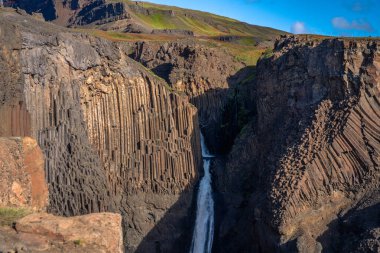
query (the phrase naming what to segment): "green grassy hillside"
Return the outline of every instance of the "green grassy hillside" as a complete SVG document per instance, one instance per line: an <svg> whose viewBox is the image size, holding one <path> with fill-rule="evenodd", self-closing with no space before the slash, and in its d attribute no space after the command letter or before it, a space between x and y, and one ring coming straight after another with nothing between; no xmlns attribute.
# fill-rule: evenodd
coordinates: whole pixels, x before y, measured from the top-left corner
<svg viewBox="0 0 380 253"><path fill-rule="evenodd" d="M194 39L206 46L224 48L239 60L247 65L255 65L263 52L272 47L274 39L285 32L271 28L252 25L229 18L205 12L180 8L179 7L162 5L147 2L124 0L107 0L113 2L122 2L126 4L127 10L130 15L129 19L117 21L113 23L97 26L87 27L86 31L94 35L115 41L170 41L184 38L183 36L163 33L159 34L151 34L150 32L136 33L126 33L121 30L130 23L136 24L148 31L155 29L189 30L194 32Z"/></svg>
<svg viewBox="0 0 380 253"><path fill-rule="evenodd" d="M122 0L130 7L132 16L135 21L147 27L154 29L175 29L190 30L199 36L220 36L224 35L247 36L253 36L262 39L271 39L276 36L285 32L277 30L271 28L252 25L235 20L230 18L224 17L209 13L170 6L154 4L147 2L140 2L126 0Z"/></svg>

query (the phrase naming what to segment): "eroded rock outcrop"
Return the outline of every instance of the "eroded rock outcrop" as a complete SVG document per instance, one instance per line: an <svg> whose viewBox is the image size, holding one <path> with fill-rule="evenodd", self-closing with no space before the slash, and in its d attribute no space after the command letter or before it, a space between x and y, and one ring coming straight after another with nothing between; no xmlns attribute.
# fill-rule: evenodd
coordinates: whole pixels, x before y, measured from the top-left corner
<svg viewBox="0 0 380 253"><path fill-rule="evenodd" d="M48 204L48 188L45 180L44 161L43 154L35 140L27 137L25 138L0 138L0 172L1 176L0 181L0 207L8 206L33 209L36 210L45 210Z"/></svg>
<svg viewBox="0 0 380 253"><path fill-rule="evenodd" d="M43 1L37 0L20 0L16 1L10 0L4 0L4 6L8 7L19 8L26 11L29 14L40 13L46 21L52 21L58 24L66 26L83 25L87 25L92 23L101 24L118 20L131 18L127 10L126 5L121 2L108 2L105 0L44 0Z"/></svg>
<svg viewBox="0 0 380 253"><path fill-rule="evenodd" d="M331 226L333 222L341 223L337 219L361 201L379 190L380 134L380 112L379 107L380 85L380 59L379 42L375 40L345 40L333 39L319 40L300 37L287 37L277 42L273 55L261 60L257 67L257 78L255 82L256 115L250 124L245 128L236 142L226 167L225 180L220 186L221 190L226 192L225 199L231 210L224 218L220 235L225 240L230 240L229 247L221 248L227 252L238 244L241 250L318 252L323 248L328 251L334 243L321 235L330 228L338 234L342 233L341 226ZM369 205L379 212L377 198L373 197ZM372 227L380 227L379 221L375 218L372 222ZM249 243L253 236L257 238L256 243ZM237 193L231 196L231 192Z"/></svg>
<svg viewBox="0 0 380 253"><path fill-rule="evenodd" d="M2 124L3 136L13 136L16 128L18 134L27 134L36 139L44 153L46 177L49 184L50 201L49 210L55 214L74 215L106 211L122 212L126 247L130 253L140 247L150 250L159 247L166 252L172 251L176 241L187 236L183 226L188 226L191 221L192 188L197 178L201 160L198 124L196 108L181 96L170 91L162 80L150 74L142 67L130 60L124 44L116 44L77 33L10 12L0 13L0 49L1 64L11 71L1 78L1 108L12 108L1 111L0 118L6 118L10 110L16 110L10 124ZM158 225L170 224L168 234L151 230ZM151 240L141 241L149 233L155 233ZM164 215L168 211L173 212L171 216ZM186 243L181 243L181 247L186 247Z"/></svg>
<svg viewBox="0 0 380 253"><path fill-rule="evenodd" d="M108 3L104 0L97 0L91 2L87 5L71 16L68 22L69 26L82 25L87 25L93 23L102 24L123 19L129 19L130 15L127 11L126 5L121 2L112 2Z"/></svg>
<svg viewBox="0 0 380 253"><path fill-rule="evenodd" d="M123 253L122 219L119 214L104 213L92 214L67 218L55 216L44 213L35 213L27 216L16 222L14 229L9 227L0 227L0 252L47 252L51 253L56 252L79 252L118 253Z"/></svg>

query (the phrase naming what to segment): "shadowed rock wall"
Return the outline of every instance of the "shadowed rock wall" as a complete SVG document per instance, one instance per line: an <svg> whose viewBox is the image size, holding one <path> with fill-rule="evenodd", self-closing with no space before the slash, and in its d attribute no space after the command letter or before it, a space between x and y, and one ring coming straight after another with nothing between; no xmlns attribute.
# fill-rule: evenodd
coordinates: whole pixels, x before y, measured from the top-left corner
<svg viewBox="0 0 380 253"><path fill-rule="evenodd" d="M224 50L208 47L190 39L170 43L138 42L133 45L133 49L132 58L141 63L168 82L172 88L187 95L192 103L196 106L199 111L199 116L200 124L211 152L221 152L226 144L225 136L221 132L221 127L225 110L234 95L234 86L245 77L244 75L234 76L244 65L234 59L234 57Z"/></svg>
<svg viewBox="0 0 380 253"><path fill-rule="evenodd" d="M261 60L257 67L257 78L255 82L256 106L257 115L241 134L230 155L225 174L220 176L226 180L219 186L225 193L226 204L230 209L223 219L221 237L229 241L224 248L227 252L238 244L243 249L261 251L281 251L318 252L322 247L328 250L331 243L322 238L316 239L329 228L328 224L337 218L337 214L343 214L366 196L376 192L379 187L380 140L379 79L380 55L378 41L342 40L334 39L321 41L299 37L290 37L277 41L273 56ZM255 243L248 242L253 236L258 238ZM239 239L240 231L246 232ZM371 205L375 205L377 201L375 197ZM373 225L380 227L375 219ZM339 232L335 226L334 231Z"/></svg>

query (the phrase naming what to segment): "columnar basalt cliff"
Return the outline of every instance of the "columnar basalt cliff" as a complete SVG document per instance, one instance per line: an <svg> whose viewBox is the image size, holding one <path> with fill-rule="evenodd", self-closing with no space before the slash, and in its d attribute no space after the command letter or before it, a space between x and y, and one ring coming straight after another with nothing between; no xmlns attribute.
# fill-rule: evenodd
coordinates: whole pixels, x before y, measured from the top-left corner
<svg viewBox="0 0 380 253"><path fill-rule="evenodd" d="M238 75L236 74L240 69L244 68L244 64L238 61L230 54L224 50L205 46L194 40L187 39L164 44L155 42L137 42L133 47L132 58L141 63L168 82L172 88L187 95L192 103L198 108L199 112L200 124L203 130L210 149L214 152L220 152L227 142L222 134L221 128L224 114L229 103L233 98L237 88L237 84L249 74L244 71Z"/></svg>
<svg viewBox="0 0 380 253"><path fill-rule="evenodd" d="M28 137L12 137L8 138L0 137L0 171L1 175L0 182L0 252L69 252L88 253L99 252L120 253L124 252L122 225L122 219L121 214L101 213L65 218L45 213L48 202L48 187L45 176L44 156L36 141Z"/></svg>
<svg viewBox="0 0 380 253"><path fill-rule="evenodd" d="M379 212L378 203L380 148L380 112L379 108L380 86L380 59L379 42L375 40L350 40L328 39L323 40L303 37L287 37L277 41L273 55L266 56L258 63L255 84L256 115L250 124L246 126L235 144L219 186L225 193L225 202L230 206L219 233L226 244L221 250L227 252L238 245L238 252L247 250L258 251L279 251L318 252L322 250L342 252L343 242L346 238L344 227L338 217L345 219L345 213L352 209L349 221L360 208L354 206L362 205L373 213ZM379 228L380 224L378 219L373 219L370 228ZM361 252L368 252L369 248L362 245ZM346 247L347 252L354 249Z"/></svg>
<svg viewBox="0 0 380 253"><path fill-rule="evenodd" d="M214 190L215 218L214 252L316 252L378 252L380 245L380 41L373 39L338 39L315 36L284 36L276 41L273 52L265 51L256 67L244 65L230 47L246 43L264 43L248 53L263 52L278 31L256 27L200 12L136 2L119 2L103 0L76 0L8 1L4 5L20 7L28 13L39 12L48 20L67 27L76 26L116 31L90 31L100 36L123 42L112 42L37 20L21 11L0 8L0 146L0 169L8 175L3 181L0 205L26 206L33 202L33 178L26 175L36 166L42 166L42 156L49 194L48 211L57 215L70 216L108 211L121 213L125 252L185 252L189 249L194 218L194 186L202 169L199 126L204 132L207 145L215 155L210 168ZM162 15L182 29L154 30L155 15ZM185 26L182 22L183 17L199 21L220 35L219 41L195 25ZM6 228L12 231L10 236L0 228L0 237L21 240L14 230ZM245 38L228 32L237 27L248 34ZM121 32L142 33L132 39ZM217 43L230 43L228 47L216 48ZM139 38L159 41L136 42ZM115 224L120 224L120 216L115 217ZM27 234L35 233L33 229L28 229ZM259 37L252 33L261 31ZM100 242L107 248L107 241ZM97 249L89 245L89 251Z"/></svg>
<svg viewBox="0 0 380 253"><path fill-rule="evenodd" d="M191 221L192 188L197 178L201 160L198 124L196 109L187 100L169 90L165 82L149 73L125 54L125 45L113 43L76 33L9 12L0 13L1 64L5 66L5 78L1 78L1 118L7 119L1 126L2 136L29 135L36 139L44 153L46 175L49 185L50 201L49 210L55 214L76 215L102 211L122 212L127 252L152 250L159 247L166 252L174 250L177 240L187 236L184 229ZM155 226L167 227L164 232L152 230ZM151 240L143 240L149 233L153 233ZM182 242L180 246L186 248L186 243ZM163 217L170 210L171 215Z"/></svg>

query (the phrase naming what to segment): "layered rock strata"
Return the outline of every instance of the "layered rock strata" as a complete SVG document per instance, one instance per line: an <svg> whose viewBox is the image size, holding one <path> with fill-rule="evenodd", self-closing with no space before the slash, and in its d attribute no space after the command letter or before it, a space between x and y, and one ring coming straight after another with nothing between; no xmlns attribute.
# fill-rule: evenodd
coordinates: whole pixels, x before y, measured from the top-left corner
<svg viewBox="0 0 380 253"><path fill-rule="evenodd" d="M279 251L319 252L323 248L328 251L334 242L328 239L330 234L342 233L341 226L332 226L333 223L340 223L338 216L343 215L368 195L376 196L370 206L379 212L377 199L379 186L380 140L380 109L379 105L380 89L380 59L379 42L375 40L351 40L329 39L324 40L302 37L287 37L277 41L273 55L267 55L257 64L257 77L254 90L256 105L253 109L257 113L251 123L243 130L230 155L220 188L225 193L225 200L230 209L225 217L220 230L221 237L231 242L223 249L227 251L237 245L241 246L240 250ZM371 227L380 227L379 220L374 219ZM255 243L249 242L254 235L257 239ZM247 178L242 183L241 178ZM239 239L242 230L244 234Z"/></svg>
<svg viewBox="0 0 380 253"><path fill-rule="evenodd" d="M189 215L192 199L192 188L197 178L201 160L198 124L196 109L185 99L169 90L164 81L150 74L127 56L125 46L86 36L9 12L0 13L1 64L10 70L2 81L1 108L17 108L11 123L2 125L2 135L13 136L15 128L17 135L28 134L37 140L45 156L45 168L50 194L50 211L57 214L74 215L105 211L117 211L122 213L128 252L136 251L139 246L151 249L159 246L169 253L178 238L186 237L182 228L192 221ZM149 241L141 241L158 223L172 225L169 230L173 236L169 237L159 231ZM8 117L10 111L1 109L0 119ZM168 210L172 210L173 215L163 217Z"/></svg>

